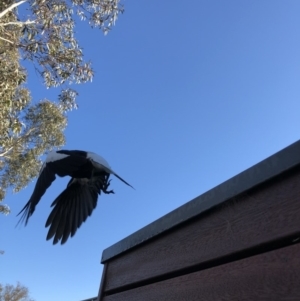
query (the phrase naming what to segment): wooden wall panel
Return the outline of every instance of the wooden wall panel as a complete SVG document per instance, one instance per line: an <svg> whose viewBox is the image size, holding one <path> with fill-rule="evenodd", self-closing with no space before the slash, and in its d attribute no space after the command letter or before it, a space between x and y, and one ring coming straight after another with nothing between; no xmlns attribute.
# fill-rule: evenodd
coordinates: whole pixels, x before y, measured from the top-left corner
<svg viewBox="0 0 300 301"><path fill-rule="evenodd" d="M300 301L300 244L298 244L258 255L212 268L144 286L104 297L102 301L161 301L163 300L182 301L186 300L191 301L252 301Z"/></svg>
<svg viewBox="0 0 300 301"><path fill-rule="evenodd" d="M242 195L209 212L203 214L196 220L185 224L121 255L108 261L104 291L105 292L147 279L203 263L246 249L291 235L300 234L300 168L298 167Z"/></svg>

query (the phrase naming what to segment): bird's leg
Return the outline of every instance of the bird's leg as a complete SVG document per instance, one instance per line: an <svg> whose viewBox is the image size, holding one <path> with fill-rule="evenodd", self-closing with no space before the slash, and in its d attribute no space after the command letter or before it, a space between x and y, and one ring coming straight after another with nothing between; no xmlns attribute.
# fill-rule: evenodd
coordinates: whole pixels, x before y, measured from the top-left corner
<svg viewBox="0 0 300 301"><path fill-rule="evenodd" d="M105 183L103 185L103 189L102 189L105 194L109 194L113 193L114 195L114 191L112 190L107 190L110 184L110 182L111 180L108 181L108 176L105 180Z"/></svg>

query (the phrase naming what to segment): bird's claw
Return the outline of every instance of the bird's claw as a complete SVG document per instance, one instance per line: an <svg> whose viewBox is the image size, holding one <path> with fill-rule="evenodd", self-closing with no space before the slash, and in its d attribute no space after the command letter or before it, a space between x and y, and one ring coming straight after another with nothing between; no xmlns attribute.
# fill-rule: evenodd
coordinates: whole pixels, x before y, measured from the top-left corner
<svg viewBox="0 0 300 301"><path fill-rule="evenodd" d="M112 190L107 190L110 184L110 181L112 180L110 180L105 183L107 184L104 184L103 191L105 194L109 194L113 193L114 195L114 191Z"/></svg>

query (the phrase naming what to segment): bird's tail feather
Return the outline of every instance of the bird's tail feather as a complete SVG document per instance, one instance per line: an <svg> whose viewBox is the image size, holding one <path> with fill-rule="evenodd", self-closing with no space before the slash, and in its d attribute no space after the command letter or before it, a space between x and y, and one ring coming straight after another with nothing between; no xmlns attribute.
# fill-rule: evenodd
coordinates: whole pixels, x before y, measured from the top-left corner
<svg viewBox="0 0 300 301"><path fill-rule="evenodd" d="M134 189L134 187L128 183L118 175L114 172L112 170L112 174L122 181L124 183Z"/></svg>
<svg viewBox="0 0 300 301"><path fill-rule="evenodd" d="M134 189L134 187L127 182L118 175L111 169L109 167L105 166L102 164L92 160L94 166L100 169L101 170L103 170L110 174L113 174L115 176L124 183Z"/></svg>

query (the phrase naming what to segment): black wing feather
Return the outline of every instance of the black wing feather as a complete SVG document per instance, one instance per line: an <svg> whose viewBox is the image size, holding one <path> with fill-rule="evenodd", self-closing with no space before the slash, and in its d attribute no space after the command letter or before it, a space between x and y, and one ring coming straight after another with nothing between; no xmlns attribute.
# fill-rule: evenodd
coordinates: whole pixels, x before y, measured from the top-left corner
<svg viewBox="0 0 300 301"><path fill-rule="evenodd" d="M19 216L23 211L23 213L19 221L19 223L24 221L25 219L25 225L27 225L29 219L35 210L36 205L38 204L41 198L44 194L48 188L56 178L55 173L50 167L46 164L43 168L39 176L37 181L32 195L29 200L23 208L18 214Z"/></svg>
<svg viewBox="0 0 300 301"><path fill-rule="evenodd" d="M80 204L79 206L78 200L75 200L73 207L72 205L71 207L75 210L71 211L70 210L70 215L72 212L72 218L71 216L70 221L72 220L71 232L71 236L72 238L75 234L77 229L77 221L78 211L80 208Z"/></svg>
<svg viewBox="0 0 300 301"><path fill-rule="evenodd" d="M52 204L53 208L46 222L46 227L50 226L47 237L47 241L53 237L53 245L60 241L63 245L69 237L74 235L83 222L91 215L97 204L98 194L100 194L101 190L104 186L103 185L107 180L106 176L103 175L98 177L87 180L72 179L65 190L60 194Z"/></svg>
<svg viewBox="0 0 300 301"><path fill-rule="evenodd" d="M53 244L55 244L61 240L64 234L64 231L69 228L67 227L66 226L67 221L68 223L67 216L68 204L66 203L62 205L61 212L61 218L57 221L59 221L56 231L54 239Z"/></svg>
<svg viewBox="0 0 300 301"><path fill-rule="evenodd" d="M68 156L62 159L56 160L52 162L48 162L44 165L36 183L33 193L30 199L23 208L18 214L19 216L23 211L23 213L18 223L25 221L25 225L27 225L29 219L35 210L36 205L38 204L41 198L44 194L48 188L55 179L57 175L61 177L68 176L68 175L73 177L77 175L81 177L91 177L91 171L89 167L91 164L89 160L82 156L76 154Z"/></svg>

